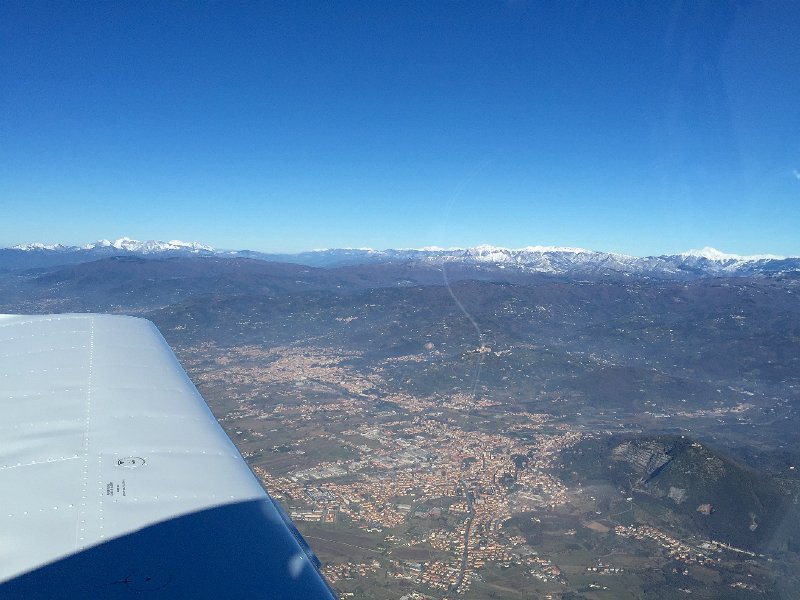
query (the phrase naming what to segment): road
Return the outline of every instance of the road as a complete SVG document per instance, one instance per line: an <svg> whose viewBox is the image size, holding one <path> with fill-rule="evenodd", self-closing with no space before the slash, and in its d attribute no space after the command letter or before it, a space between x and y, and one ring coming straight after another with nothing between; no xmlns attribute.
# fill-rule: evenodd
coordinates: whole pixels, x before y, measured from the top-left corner
<svg viewBox="0 0 800 600"><path fill-rule="evenodd" d="M468 551L470 530L474 516L473 500L463 479L461 483L468 505L469 515L466 521L464 540L464 546L459 574L456 582L451 589L456 590L462 585L465 575L468 558Z"/></svg>

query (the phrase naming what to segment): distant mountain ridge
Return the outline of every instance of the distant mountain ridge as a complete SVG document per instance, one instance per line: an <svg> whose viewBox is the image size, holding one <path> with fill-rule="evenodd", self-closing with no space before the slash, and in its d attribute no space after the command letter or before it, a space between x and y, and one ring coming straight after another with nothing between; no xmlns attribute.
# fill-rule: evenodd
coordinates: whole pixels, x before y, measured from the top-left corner
<svg viewBox="0 0 800 600"><path fill-rule="evenodd" d="M206 252L213 253L214 249L210 246L205 245L198 242L185 242L178 240L174 240L166 242L151 240L143 242L126 237L122 237L112 242L106 239L100 240L94 243L81 246L70 246L59 244L48 245L38 242L14 246L8 249L28 252L47 251L66 253L80 251L94 251L111 249L134 253L156 253L176 251L183 251L191 253Z"/></svg>
<svg viewBox="0 0 800 600"><path fill-rule="evenodd" d="M21 270L66 265L79 264L116 256L127 256L157 259L181 256L213 256L218 253L211 247L197 242L186 242L175 240L166 242L153 240L140 241L125 237L113 241L103 240L81 246L73 246L61 244L46 244L37 242L0 249L0 270Z"/></svg>
<svg viewBox="0 0 800 600"><path fill-rule="evenodd" d="M640 257L568 247L535 246L513 249L484 245L468 248L438 248L373 250L369 248L340 248L315 250L293 254L264 253L246 250L219 250L199 242L139 240L124 237L114 241L104 240L82 246L35 243L0 249L0 269L15 270L84 263L112 256L133 256L153 259L181 256L213 256L227 258L242 258L291 263L323 268L360 265L403 264L446 269L450 267L485 272L504 271L573 276L639 276L669 279L686 279L721 276L775 276L800 274L800 257L785 257L767 254L748 256L724 253L709 247L673 255Z"/></svg>

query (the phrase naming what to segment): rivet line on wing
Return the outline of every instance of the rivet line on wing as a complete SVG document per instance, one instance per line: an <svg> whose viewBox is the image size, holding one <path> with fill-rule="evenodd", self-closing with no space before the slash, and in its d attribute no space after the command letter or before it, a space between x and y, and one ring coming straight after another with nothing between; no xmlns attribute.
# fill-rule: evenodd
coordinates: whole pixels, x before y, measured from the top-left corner
<svg viewBox="0 0 800 600"><path fill-rule="evenodd" d="M102 473L102 456L99 452L97 458L98 459L97 474L98 478L99 510L98 514L99 520L99 534L101 539L105 538L104 529L104 517L103 513L104 505L104 498L105 494L104 491L105 487L103 482Z"/></svg>
<svg viewBox="0 0 800 600"><path fill-rule="evenodd" d="M49 458L45 460L36 460L26 463L19 463L8 465L0 465L0 470L8 470L17 468L21 468L39 465L43 464L47 464L66 461L73 460L81 457L78 455L74 455L74 456L54 458Z"/></svg>
<svg viewBox="0 0 800 600"><path fill-rule="evenodd" d="M83 449L84 457L82 475L81 506L80 506L76 537L76 548L83 550L86 546L86 526L89 468L90 431L92 408L93 364L94 340L94 318L90 319L90 332L88 366L88 380L86 398L86 409L84 425L84 432Z"/></svg>

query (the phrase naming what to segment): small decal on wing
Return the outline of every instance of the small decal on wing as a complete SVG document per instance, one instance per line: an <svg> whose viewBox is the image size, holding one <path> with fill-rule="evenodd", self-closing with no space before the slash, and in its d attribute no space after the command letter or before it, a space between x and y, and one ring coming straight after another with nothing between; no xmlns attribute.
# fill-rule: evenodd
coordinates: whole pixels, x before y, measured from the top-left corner
<svg viewBox="0 0 800 600"><path fill-rule="evenodd" d="M106 486L106 496L110 496L121 495L124 497L127 495L126 491L126 482L124 479L118 483L113 482L108 482Z"/></svg>

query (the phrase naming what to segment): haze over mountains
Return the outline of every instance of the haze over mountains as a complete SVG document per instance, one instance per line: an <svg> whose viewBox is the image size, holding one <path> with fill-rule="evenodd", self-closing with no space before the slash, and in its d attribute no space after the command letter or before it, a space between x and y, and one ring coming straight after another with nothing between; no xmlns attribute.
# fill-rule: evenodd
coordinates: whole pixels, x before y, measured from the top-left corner
<svg viewBox="0 0 800 600"><path fill-rule="evenodd" d="M639 257L567 247L537 246L513 249L485 245L469 248L437 248L372 250L368 248L341 248L314 250L293 254L266 253L247 250L220 250L199 242L167 241L139 241L124 237L114 241L104 240L81 246L35 243L0 249L0 270L15 270L84 263L114 256L161 258L190 256L251 259L327 268L355 265L406 265L486 272L508 271L519 274L532 273L590 277L629 276L634 275L651 278L674 280L721 276L756 277L795 276L800 270L800 257L786 257L767 254L748 256L724 253L709 247L673 255Z"/></svg>

